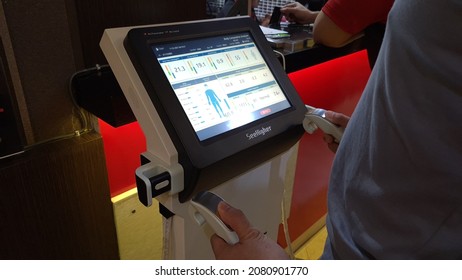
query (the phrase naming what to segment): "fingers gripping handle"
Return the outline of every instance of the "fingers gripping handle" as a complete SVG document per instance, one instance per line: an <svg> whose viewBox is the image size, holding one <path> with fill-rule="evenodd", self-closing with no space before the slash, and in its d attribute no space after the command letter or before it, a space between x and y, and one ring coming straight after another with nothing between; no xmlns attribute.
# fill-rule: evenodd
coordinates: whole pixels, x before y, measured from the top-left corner
<svg viewBox="0 0 462 280"><path fill-rule="evenodd" d="M303 122L303 127L309 134L313 134L319 127L324 133L332 135L338 143L339 143L343 135L344 129L341 127L336 125L325 118L325 109L316 108L306 105L307 109L307 113L305 114L305 118Z"/></svg>
<svg viewBox="0 0 462 280"><path fill-rule="evenodd" d="M210 192L199 192L191 201L191 205L195 208L194 217L200 226L201 225L206 222L207 222L217 235L224 239L228 244L233 245L239 242L239 238L235 232L229 229L217 215L217 211L218 205L224 199Z"/></svg>

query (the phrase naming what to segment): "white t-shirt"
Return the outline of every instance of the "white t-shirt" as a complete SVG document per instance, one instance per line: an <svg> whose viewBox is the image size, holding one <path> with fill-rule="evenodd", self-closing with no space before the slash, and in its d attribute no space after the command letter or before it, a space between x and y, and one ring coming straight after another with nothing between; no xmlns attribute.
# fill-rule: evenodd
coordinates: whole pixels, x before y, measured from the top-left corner
<svg viewBox="0 0 462 280"><path fill-rule="evenodd" d="M361 259L366 258L389 259L451 259L462 258L462 31L462 0L432 1L410 0L396 0L388 19L386 32L376 65L343 137L333 165L328 194L328 216L327 220L328 238L323 258Z"/></svg>

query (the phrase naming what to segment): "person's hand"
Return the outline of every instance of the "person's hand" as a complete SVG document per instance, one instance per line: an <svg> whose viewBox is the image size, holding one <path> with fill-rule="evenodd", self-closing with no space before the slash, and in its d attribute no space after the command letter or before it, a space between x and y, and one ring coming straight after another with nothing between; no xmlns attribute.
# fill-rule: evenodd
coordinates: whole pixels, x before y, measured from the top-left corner
<svg viewBox="0 0 462 280"><path fill-rule="evenodd" d="M345 129L347 125L350 119L351 118L343 114L331 111L326 111L325 114L325 118L335 124ZM324 134L323 139L327 144L329 149L333 152L336 153L339 143L335 142L335 140L333 136L329 134Z"/></svg>
<svg viewBox="0 0 462 280"><path fill-rule="evenodd" d="M292 23L295 22L301 24L306 24L313 23L315 20L318 13L319 12L315 12L308 9L298 2L295 2L287 4L285 6L281 7L281 13L285 16L286 20Z"/></svg>
<svg viewBox="0 0 462 280"><path fill-rule="evenodd" d="M268 27L270 22L271 17L272 16L267 14L261 21L260 25L265 26L263 27Z"/></svg>
<svg viewBox="0 0 462 280"><path fill-rule="evenodd" d="M282 248L274 241L269 238L254 227L252 226L242 211L231 206L224 202L220 202L218 206L218 213L223 222L233 229L239 237L239 242L234 245L230 245L217 235L216 234L211 237L211 243L213 251L217 260L228 260L247 259L251 260L274 259L289 259L288 256Z"/></svg>

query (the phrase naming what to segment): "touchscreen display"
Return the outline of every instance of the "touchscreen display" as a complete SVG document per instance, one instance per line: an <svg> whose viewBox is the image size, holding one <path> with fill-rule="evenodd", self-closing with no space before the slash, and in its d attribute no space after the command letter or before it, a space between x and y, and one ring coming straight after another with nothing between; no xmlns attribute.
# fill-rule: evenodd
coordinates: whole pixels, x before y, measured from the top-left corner
<svg viewBox="0 0 462 280"><path fill-rule="evenodd" d="M249 32L244 32L211 37L179 41L172 43L152 44L151 47L200 141L202 141L229 131L283 110L291 106L254 42Z"/></svg>

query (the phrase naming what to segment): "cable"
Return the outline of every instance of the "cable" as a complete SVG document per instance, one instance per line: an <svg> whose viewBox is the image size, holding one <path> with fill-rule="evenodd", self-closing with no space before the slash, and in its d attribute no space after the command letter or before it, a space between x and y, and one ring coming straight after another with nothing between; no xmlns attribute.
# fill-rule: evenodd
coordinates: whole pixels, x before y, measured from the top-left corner
<svg viewBox="0 0 462 280"><path fill-rule="evenodd" d="M288 222L287 220L288 218L286 214L285 208L285 194L286 192L284 188L282 203L281 201L281 216L282 222L285 238L287 244L287 248L289 257L293 260L295 259L295 255L293 249L288 227ZM273 51L281 56L282 64L284 71L286 71L286 62L284 54L278 51L273 49Z"/></svg>
<svg viewBox="0 0 462 280"><path fill-rule="evenodd" d="M77 134L80 134L89 130L88 125L88 120L83 110L78 104L75 98L75 94L74 90L73 85L74 78L78 75L86 73L89 73L93 71L100 71L104 68L108 68L110 66L106 64L102 65L96 64L95 67L84 69L75 73L70 77L69 82L69 91L71 99L75 108L77 108L81 121L81 123L82 127L80 131L76 131Z"/></svg>
<svg viewBox="0 0 462 280"><path fill-rule="evenodd" d="M78 137L84 134L91 132L91 130L88 130L84 131L76 131L73 133L68 134L55 137L51 138L26 146L25 146L24 150L26 151L31 150L31 149L41 145L59 141L69 139L76 137Z"/></svg>
<svg viewBox="0 0 462 280"><path fill-rule="evenodd" d="M81 128L74 131L74 132L67 134L55 137L38 142L24 147L25 151L29 150L41 145L62 140L70 139L74 137L78 137L82 135L92 131L93 129L88 127L89 122L86 116L84 110L78 104L75 98L75 94L74 90L73 85L74 78L78 75L85 73L93 71L100 71L104 68L109 67L109 65L102 65L96 64L95 67L90 68L86 69L76 72L70 77L69 82L69 93L73 104L79 115L80 120L81 124Z"/></svg>
<svg viewBox="0 0 462 280"><path fill-rule="evenodd" d="M285 72L286 69L286 63L284 54L276 50L273 50L274 52L280 55L282 60L282 65Z"/></svg>
<svg viewBox="0 0 462 280"><path fill-rule="evenodd" d="M162 252L162 259L164 260L168 260L172 259L174 255L172 255L173 253L171 247L171 241L172 239L170 235L171 235L173 226L173 217L168 218L162 217L163 225Z"/></svg>
<svg viewBox="0 0 462 280"><path fill-rule="evenodd" d="M283 198L281 204L281 216L285 238L287 245L288 254L291 259L291 260L295 260L295 255L292 246L292 244L288 227L288 218L286 214L285 207L286 209L285 198L285 189L283 193Z"/></svg>

